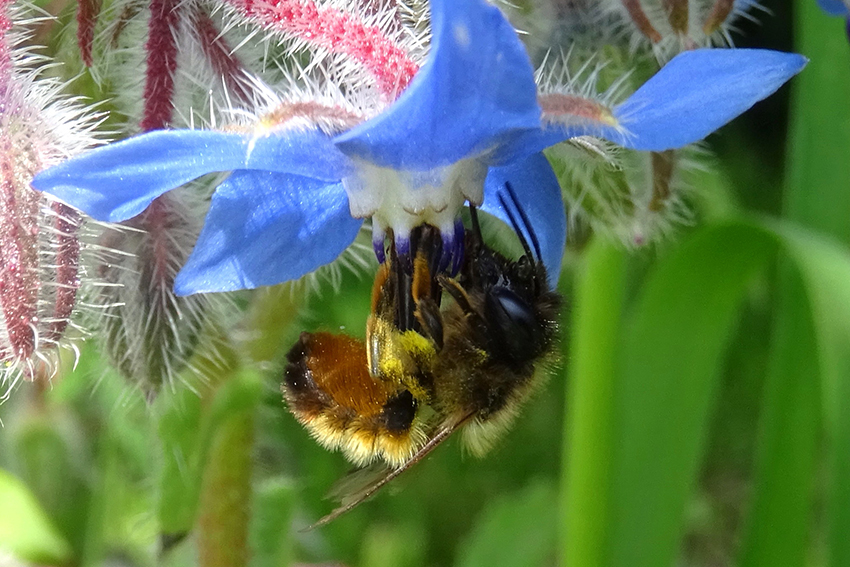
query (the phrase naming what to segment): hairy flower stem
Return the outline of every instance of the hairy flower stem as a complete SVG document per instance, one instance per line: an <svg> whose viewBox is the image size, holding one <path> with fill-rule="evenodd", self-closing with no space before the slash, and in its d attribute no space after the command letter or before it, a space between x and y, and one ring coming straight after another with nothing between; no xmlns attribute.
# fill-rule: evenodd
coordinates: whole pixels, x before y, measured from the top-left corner
<svg viewBox="0 0 850 567"><path fill-rule="evenodd" d="M395 99L406 87L418 70L418 66L403 49L377 26L367 24L356 16L333 8L320 8L314 3L295 0L227 0L250 18L255 20L265 28L285 32L313 46L325 49L333 53L341 53L358 62L374 77L381 93L390 100Z"/></svg>
<svg viewBox="0 0 850 567"><path fill-rule="evenodd" d="M12 352L0 351L0 360L27 359L35 352L37 339L33 323L36 319L39 282L37 270L38 260L38 249L35 243L38 232L37 220L40 197L28 187L16 182L19 155L10 138L5 133L0 133L0 213L0 272L2 276L0 283L0 308L8 337L2 344Z"/></svg>
<svg viewBox="0 0 850 567"><path fill-rule="evenodd" d="M194 11L192 21L194 32L202 49L212 69L221 79L227 89L229 95L239 102L245 104L252 100L251 90L244 80L244 67L241 61L233 54L232 49L221 35L214 22L207 13L198 7Z"/></svg>
<svg viewBox="0 0 850 567"><path fill-rule="evenodd" d="M661 41L662 37L660 33L655 29L640 4L640 0L622 0L623 5L637 28L653 43L657 43Z"/></svg>
<svg viewBox="0 0 850 567"><path fill-rule="evenodd" d="M179 23L178 2L174 0L152 0L147 45L147 71L144 95L144 115L140 124L142 130L148 130L165 128L172 118L173 108L174 81L177 64L177 54L176 35ZM169 257L167 237L168 209L161 197L153 202L137 221L154 239L153 248L153 276L152 286L171 290L174 281L164 281L172 271L168 269L167 262Z"/></svg>
<svg viewBox="0 0 850 567"><path fill-rule="evenodd" d="M163 128L171 121L173 110L174 81L177 64L177 51L176 36L180 20L179 14L180 6L178 0L151 0L151 16L148 29L148 39L146 44L147 62L146 79L144 93L144 114L140 125L144 131Z"/></svg>
<svg viewBox="0 0 850 567"><path fill-rule="evenodd" d="M77 38L78 46L83 61L86 66L92 67L92 50L94 31L103 0L78 0L77 23Z"/></svg>
<svg viewBox="0 0 850 567"><path fill-rule="evenodd" d="M80 284L79 278L80 264L80 242L76 233L83 220L77 212L66 205L57 202L50 205L51 210L55 215L54 221L55 239L55 279L56 285L52 316L44 338L51 342L57 342L64 332L74 308Z"/></svg>
<svg viewBox="0 0 850 567"><path fill-rule="evenodd" d="M200 500L200 511L198 519L198 544L199 566L204 567L241 567L247 565L249 560L248 541L248 526L250 514L252 463L251 456L254 438L254 408L250 407L232 414L221 425L215 436L208 458Z"/></svg>

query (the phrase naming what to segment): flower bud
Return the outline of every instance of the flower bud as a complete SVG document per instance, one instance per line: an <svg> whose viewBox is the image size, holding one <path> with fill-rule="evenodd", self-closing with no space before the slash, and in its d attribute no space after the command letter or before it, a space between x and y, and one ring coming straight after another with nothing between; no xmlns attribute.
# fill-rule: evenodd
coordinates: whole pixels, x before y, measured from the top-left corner
<svg viewBox="0 0 850 567"><path fill-rule="evenodd" d="M694 216L687 202L691 187L688 181L689 172L697 167L700 150L693 146L680 150L660 152L642 152L611 147L591 138L580 138L571 142L552 147L547 153L561 182L564 197L574 221L611 236L630 248L656 243L670 237L681 226L691 224Z"/></svg>
<svg viewBox="0 0 850 567"><path fill-rule="evenodd" d="M200 215L192 212L199 210L169 194L158 199L143 213L122 226L108 228L101 240L102 258L97 267L97 276L105 283L92 302L101 309L103 316L97 325L100 330L101 346L115 368L132 384L140 387L149 398L154 396L162 384L173 385L202 341L214 300L208 295L177 296L173 290L174 277L186 260L199 231Z"/></svg>
<svg viewBox="0 0 850 567"><path fill-rule="evenodd" d="M733 21L744 14L757 3L751 0L611 0L608 9L620 15L630 28L636 32L636 37L643 42L649 42L660 59L666 60L680 51L715 45L731 45L730 33Z"/></svg>
<svg viewBox="0 0 850 567"><path fill-rule="evenodd" d="M11 385L20 377L31 379L52 369L55 350L67 327L75 306L81 278L79 229L82 220L74 210L29 187L34 174L65 157L95 144L90 134L95 122L72 103L60 97L57 83L35 77L36 73L28 70L36 61L26 54L15 57L13 47L20 38L13 35L11 13L0 3L0 151L0 365L0 375L5 383Z"/></svg>

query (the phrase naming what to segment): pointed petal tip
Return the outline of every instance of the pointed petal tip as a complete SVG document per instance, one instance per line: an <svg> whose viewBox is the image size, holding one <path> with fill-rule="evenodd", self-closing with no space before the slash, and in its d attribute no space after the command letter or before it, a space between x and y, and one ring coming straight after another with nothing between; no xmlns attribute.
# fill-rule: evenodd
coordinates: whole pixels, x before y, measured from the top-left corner
<svg viewBox="0 0 850 567"><path fill-rule="evenodd" d="M762 49L700 49L681 53L674 58L615 110L615 115L628 131L629 135L604 136L617 143L632 149L647 151L662 151L679 148L701 140L773 93L806 66L808 59L802 55Z"/></svg>

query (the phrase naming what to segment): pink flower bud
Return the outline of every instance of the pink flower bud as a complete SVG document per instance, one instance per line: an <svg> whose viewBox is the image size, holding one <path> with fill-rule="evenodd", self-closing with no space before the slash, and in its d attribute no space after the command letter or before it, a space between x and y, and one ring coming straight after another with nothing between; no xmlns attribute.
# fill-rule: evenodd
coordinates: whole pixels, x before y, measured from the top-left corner
<svg viewBox="0 0 850 567"><path fill-rule="evenodd" d="M12 383L21 377L31 379L52 367L54 352L67 327L74 309L80 284L80 244L77 233L82 219L74 210L31 188L30 182L34 174L64 157L94 144L90 134L93 122L85 119L76 106L60 98L57 85L49 81L36 81L35 73L27 70L28 58L15 56L15 43L10 6L0 2L0 365L0 375L5 382Z"/></svg>

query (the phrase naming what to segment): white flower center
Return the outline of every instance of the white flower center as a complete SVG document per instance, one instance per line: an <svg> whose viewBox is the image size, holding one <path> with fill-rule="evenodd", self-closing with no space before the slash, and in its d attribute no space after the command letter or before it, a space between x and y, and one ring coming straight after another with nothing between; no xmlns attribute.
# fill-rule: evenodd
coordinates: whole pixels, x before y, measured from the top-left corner
<svg viewBox="0 0 850 567"><path fill-rule="evenodd" d="M384 231L389 228L398 236L407 236L413 227L426 223L432 225L445 232L451 232L461 209L467 200L477 205L483 201L483 185L488 167L476 158L462 160L444 167L423 171L399 170L380 167L364 161L359 161L357 174L344 179L343 183L349 197L351 216L358 218L372 217L374 226Z"/></svg>

